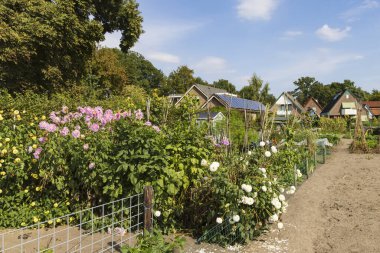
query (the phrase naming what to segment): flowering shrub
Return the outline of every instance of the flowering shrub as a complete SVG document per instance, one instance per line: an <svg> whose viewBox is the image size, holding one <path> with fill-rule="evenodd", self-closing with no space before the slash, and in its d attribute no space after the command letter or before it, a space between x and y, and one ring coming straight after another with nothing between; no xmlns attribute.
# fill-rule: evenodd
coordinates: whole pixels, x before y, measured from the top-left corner
<svg viewBox="0 0 380 253"><path fill-rule="evenodd" d="M71 212L84 207L92 206L142 191L143 185L153 185L158 207L165 211L162 216L166 220L183 213L183 200L188 188L200 183L199 179L203 174L200 163L202 158L208 158L207 141L200 132L194 135L195 129L180 127L172 129L162 129L150 122L145 121L141 110L113 111L97 107L80 107L72 113L66 106L59 111L51 112L48 117L34 118L26 112L13 111L1 112L0 137L0 203L1 227L14 227L27 225ZM198 137L201 146L197 147Z"/></svg>
<svg viewBox="0 0 380 253"><path fill-rule="evenodd" d="M211 239L214 242L228 242L231 236L237 241L244 242L257 236L262 230L266 228L268 223L277 223L278 228L282 229L283 225L280 221L282 212L285 212L287 207L286 196L295 192L295 187L291 185L294 181L287 178L292 175L291 179L294 179L294 171L293 164L299 162L298 150L285 146L278 150L276 146L271 146L266 142L260 142L258 147L255 149L243 154L236 153L226 157L220 156L215 158L221 163L214 161L202 161L202 165L208 168L209 174L204 180L204 186L206 189L203 195L208 195L207 201L203 200L207 208L208 217L203 222L206 230L224 222L230 223L231 229L230 233L221 233ZM302 177L300 170L297 177Z"/></svg>

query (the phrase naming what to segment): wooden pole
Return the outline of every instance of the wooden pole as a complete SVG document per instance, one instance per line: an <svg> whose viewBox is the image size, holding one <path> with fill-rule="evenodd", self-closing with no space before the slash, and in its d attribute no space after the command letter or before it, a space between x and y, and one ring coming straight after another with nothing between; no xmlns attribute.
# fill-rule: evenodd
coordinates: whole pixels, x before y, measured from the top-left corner
<svg viewBox="0 0 380 253"><path fill-rule="evenodd" d="M294 185L296 188L297 184L297 167L298 166L294 165Z"/></svg>
<svg viewBox="0 0 380 253"><path fill-rule="evenodd" d="M152 217L153 211L153 195L154 197L153 187L151 186L145 186L144 189L144 230L149 231L147 232L152 232L153 228L153 221Z"/></svg>

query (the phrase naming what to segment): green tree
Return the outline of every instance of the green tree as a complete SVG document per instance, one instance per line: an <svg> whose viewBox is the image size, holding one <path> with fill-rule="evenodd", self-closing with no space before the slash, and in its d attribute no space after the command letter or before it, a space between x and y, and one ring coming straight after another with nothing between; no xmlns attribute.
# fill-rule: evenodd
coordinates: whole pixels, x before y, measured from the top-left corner
<svg viewBox="0 0 380 253"><path fill-rule="evenodd" d="M380 101L380 91L376 89L373 89L371 94L368 96L368 100L373 101Z"/></svg>
<svg viewBox="0 0 380 253"><path fill-rule="evenodd" d="M236 87L231 83L229 81L225 79L219 79L218 81L214 81L213 84L214 87L227 90L230 93L236 93Z"/></svg>
<svg viewBox="0 0 380 253"><path fill-rule="evenodd" d="M313 77L305 76L307 77L302 77L300 78L296 81L294 81L294 85L296 86L296 90L295 88L292 93L295 98L302 104L306 102L308 98L313 97L316 99L318 99L314 93L314 92L319 90L323 84L319 82Z"/></svg>
<svg viewBox="0 0 380 253"><path fill-rule="evenodd" d="M144 58L144 56L136 52L131 51L127 53L123 53L119 50L117 50L121 63L124 67L126 71L128 78L128 84L138 86L144 88L149 94L155 89L162 90L165 86L166 78L162 71L156 68L151 62Z"/></svg>
<svg viewBox="0 0 380 253"><path fill-rule="evenodd" d="M191 87L195 82L196 78L194 76L194 70L191 69L186 66L181 66L176 69L176 70L171 72L168 77L167 81L167 85L164 87L163 92L165 95L170 94L177 93L181 94L185 93L187 89Z"/></svg>
<svg viewBox="0 0 380 253"><path fill-rule="evenodd" d="M95 82L91 83L92 88L104 89L118 93L123 90L124 86L128 84L128 79L127 74L125 68L121 64L119 60L119 56L116 49L112 49L104 48L96 51L91 63L91 75L95 77Z"/></svg>
<svg viewBox="0 0 380 253"><path fill-rule="evenodd" d="M125 51L132 47L142 32L142 18L138 9L138 4L133 0L116 0L112 1L98 0L58 0L54 1L42 0L5 0L0 2L0 85L12 91L20 91L31 88L42 91L68 86L79 81L85 71L87 63L92 56L97 42L101 41L104 37L104 33L118 30L122 31L121 48Z"/></svg>
<svg viewBox="0 0 380 253"><path fill-rule="evenodd" d="M249 81L249 85L244 87L239 91L239 95L244 98L252 100L259 101L265 104L269 104L273 103L275 99L273 95L269 93L269 83L264 83L264 81L259 77L255 74L254 74Z"/></svg>

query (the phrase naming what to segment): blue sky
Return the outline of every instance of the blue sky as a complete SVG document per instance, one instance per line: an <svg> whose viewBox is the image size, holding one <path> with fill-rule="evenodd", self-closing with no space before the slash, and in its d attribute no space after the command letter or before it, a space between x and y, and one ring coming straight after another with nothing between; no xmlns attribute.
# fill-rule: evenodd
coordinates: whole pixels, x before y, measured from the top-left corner
<svg viewBox="0 0 380 253"><path fill-rule="evenodd" d="M282 91L294 89L293 81L302 76L313 76L318 80L326 84L335 81L351 80L366 90L380 89L380 0L191 0L138 0L144 20L143 27L145 32L132 50L141 53L166 75L181 65L186 65L195 70L195 75L210 82L223 78L229 80L239 89L248 84L247 79L255 73L270 84L271 92L278 96ZM120 33L106 34L106 40L100 44L109 47L118 47Z"/></svg>

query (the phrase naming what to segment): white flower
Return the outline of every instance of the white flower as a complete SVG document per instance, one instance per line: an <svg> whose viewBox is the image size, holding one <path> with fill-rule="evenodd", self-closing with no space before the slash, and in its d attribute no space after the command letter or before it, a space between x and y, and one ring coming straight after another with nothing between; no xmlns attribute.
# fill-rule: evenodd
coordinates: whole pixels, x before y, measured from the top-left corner
<svg viewBox="0 0 380 253"><path fill-rule="evenodd" d="M282 222L279 222L277 225L278 229L283 229L284 226Z"/></svg>
<svg viewBox="0 0 380 253"><path fill-rule="evenodd" d="M253 152L249 151L247 153L249 156L253 154L251 153Z"/></svg>
<svg viewBox="0 0 380 253"><path fill-rule="evenodd" d="M201 166L206 167L208 166L208 163L206 159L202 159L201 162Z"/></svg>
<svg viewBox="0 0 380 253"><path fill-rule="evenodd" d="M213 172L217 171L220 165L219 162L212 162L209 168L211 172Z"/></svg>
<svg viewBox="0 0 380 253"><path fill-rule="evenodd" d="M302 174L300 170L298 168L297 170L297 177L300 177L298 178L302 177Z"/></svg>
<svg viewBox="0 0 380 253"><path fill-rule="evenodd" d="M296 190L295 186L291 186L290 189L285 193L292 195L290 194L294 194Z"/></svg>
<svg viewBox="0 0 380 253"><path fill-rule="evenodd" d="M270 157L271 156L271 152L269 151L265 151L264 155L267 157Z"/></svg>
<svg viewBox="0 0 380 253"><path fill-rule="evenodd" d="M240 216L236 214L235 216L234 214L232 218L234 222L239 222L240 220Z"/></svg>
<svg viewBox="0 0 380 253"><path fill-rule="evenodd" d="M245 191L249 193L250 192L252 191L252 186L250 185L242 184L241 188Z"/></svg>
<svg viewBox="0 0 380 253"><path fill-rule="evenodd" d="M279 190L281 194L282 193L284 192L284 188L281 187Z"/></svg>
<svg viewBox="0 0 380 253"><path fill-rule="evenodd" d="M271 149L272 153L277 153L278 151L276 147L277 146L272 146Z"/></svg>
<svg viewBox="0 0 380 253"><path fill-rule="evenodd" d="M156 217L160 217L161 216L161 212L157 210L157 211L154 212L154 216Z"/></svg>
<svg viewBox="0 0 380 253"><path fill-rule="evenodd" d="M269 216L269 222L272 223L279 221L278 220L278 215L277 214L273 214L270 218Z"/></svg>
<svg viewBox="0 0 380 253"><path fill-rule="evenodd" d="M264 147L265 146L265 142L263 141L262 141L259 143L260 147Z"/></svg>
<svg viewBox="0 0 380 253"><path fill-rule="evenodd" d="M290 190L295 191L296 191L296 187L294 186L292 186L291 185Z"/></svg>
<svg viewBox="0 0 380 253"><path fill-rule="evenodd" d="M282 205L281 204L281 203L278 198L273 198L271 202L273 206L277 209L280 209Z"/></svg>
<svg viewBox="0 0 380 253"><path fill-rule="evenodd" d="M245 164L248 166L249 164L249 162L247 160Z"/></svg>
<svg viewBox="0 0 380 253"><path fill-rule="evenodd" d="M261 187L262 191L265 192L267 191L267 187L265 185Z"/></svg>
<svg viewBox="0 0 380 253"><path fill-rule="evenodd" d="M285 196L281 194L280 194L278 198L279 198L280 201L285 201Z"/></svg>
<svg viewBox="0 0 380 253"><path fill-rule="evenodd" d="M250 197L248 199L247 197L247 201L246 204L249 205L253 205L255 201L254 200L254 199Z"/></svg>
<svg viewBox="0 0 380 253"><path fill-rule="evenodd" d="M254 192L253 195L254 198L256 198L258 194L256 193L258 192Z"/></svg>
<svg viewBox="0 0 380 253"><path fill-rule="evenodd" d="M264 168L259 168L259 169L262 173L266 173L266 169Z"/></svg>
<svg viewBox="0 0 380 253"><path fill-rule="evenodd" d="M217 218L216 219L216 223L221 224L223 221L223 219L219 217Z"/></svg>

